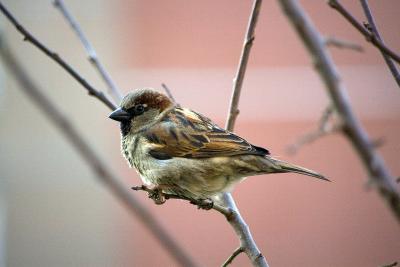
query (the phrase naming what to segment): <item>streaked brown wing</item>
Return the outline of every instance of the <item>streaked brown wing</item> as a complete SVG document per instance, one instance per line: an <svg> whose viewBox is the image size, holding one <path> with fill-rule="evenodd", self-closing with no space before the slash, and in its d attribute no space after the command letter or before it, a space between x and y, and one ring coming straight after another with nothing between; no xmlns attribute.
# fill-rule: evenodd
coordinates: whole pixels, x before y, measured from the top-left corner
<svg viewBox="0 0 400 267"><path fill-rule="evenodd" d="M150 128L145 132L145 136L152 146L150 154L156 158L163 159L167 159L173 157L198 158L203 158L249 154L258 155L265 155L269 154L268 150L258 147L252 145L240 137L221 128L214 124L207 118L197 113L186 109L176 108L166 115L161 122L155 126Z"/></svg>

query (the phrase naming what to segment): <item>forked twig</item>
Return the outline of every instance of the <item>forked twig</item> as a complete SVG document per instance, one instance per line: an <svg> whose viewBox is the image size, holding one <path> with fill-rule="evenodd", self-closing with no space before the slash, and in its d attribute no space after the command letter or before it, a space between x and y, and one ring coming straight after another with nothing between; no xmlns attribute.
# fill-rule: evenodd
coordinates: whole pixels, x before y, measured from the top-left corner
<svg viewBox="0 0 400 267"><path fill-rule="evenodd" d="M63 59L56 53L50 50L22 26L10 12L6 9L4 5L0 2L0 10L24 37L24 40L29 42L35 46L58 64L73 77L87 90L90 95L95 97L102 102L112 110L116 109L116 105L110 100L107 97L104 93L96 89L91 85L74 69Z"/></svg>
<svg viewBox="0 0 400 267"><path fill-rule="evenodd" d="M328 4L334 9L336 10L350 23L363 35L365 36L366 40L372 44L381 51L381 52L390 57L398 63L400 64L400 56L393 51L388 47L374 34L369 31L352 16L341 4L338 0L328 0Z"/></svg>
<svg viewBox="0 0 400 267"><path fill-rule="evenodd" d="M297 141L287 147L287 152L290 154L294 154L298 152L300 148L317 140L325 136L342 130L342 126L340 122L333 123L329 124L330 118L332 117L334 110L330 104L324 111L318 124L318 126L315 130L301 136L297 140Z"/></svg>
<svg viewBox="0 0 400 267"><path fill-rule="evenodd" d="M88 55L88 58L91 63L98 72L107 86L109 94L111 95L116 103L119 103L122 98L122 94L100 61L94 48L86 37L82 30L77 21L68 10L63 0L54 0L53 3L56 8L60 11L71 27L76 34L83 45Z"/></svg>
<svg viewBox="0 0 400 267"><path fill-rule="evenodd" d="M380 35L377 27L368 4L368 0L360 0L364 11L364 13L368 21L368 25L367 29L379 40L384 44L384 42ZM391 58L381 51L381 53L388 67L398 86L400 87L400 74L397 68L393 62Z"/></svg>
<svg viewBox="0 0 400 267"><path fill-rule="evenodd" d="M364 129L351 108L346 88L341 81L338 73L329 53L324 44L322 37L298 2L294 0L280 0L279 2L292 25L305 45L310 55L314 61L316 70L325 84L328 93L342 124L344 134L352 144L355 150L362 161L370 176L376 183L376 188L386 202L398 221L400 221L400 193L394 180L381 157L375 150L366 131Z"/></svg>

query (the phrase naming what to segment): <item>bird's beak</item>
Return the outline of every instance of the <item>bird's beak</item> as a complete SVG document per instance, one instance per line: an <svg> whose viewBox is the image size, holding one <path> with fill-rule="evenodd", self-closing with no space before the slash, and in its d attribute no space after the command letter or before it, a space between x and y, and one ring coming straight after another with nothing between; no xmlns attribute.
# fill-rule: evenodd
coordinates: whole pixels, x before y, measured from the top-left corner
<svg viewBox="0 0 400 267"><path fill-rule="evenodd" d="M120 108L119 108L115 110L109 115L109 118L118 121L126 121L131 119L131 114L130 114L122 109Z"/></svg>

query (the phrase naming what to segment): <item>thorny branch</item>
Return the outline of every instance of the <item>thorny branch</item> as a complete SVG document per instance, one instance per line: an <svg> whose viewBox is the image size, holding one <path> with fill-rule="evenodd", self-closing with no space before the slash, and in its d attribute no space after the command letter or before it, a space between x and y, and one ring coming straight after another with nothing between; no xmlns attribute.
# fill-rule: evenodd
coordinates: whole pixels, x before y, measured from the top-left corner
<svg viewBox="0 0 400 267"><path fill-rule="evenodd" d="M353 146L363 163L375 185L378 191L389 207L397 219L400 221L400 195L395 182L388 170L382 158L376 152L372 144L368 135L355 115L350 104L346 89L342 82L330 55L325 47L323 39L313 24L308 16L302 9L298 2L294 0L280 0L281 7L286 14L289 20L303 42L314 61L314 65L316 70L325 84L329 95L342 124L342 132Z"/></svg>
<svg viewBox="0 0 400 267"><path fill-rule="evenodd" d="M89 95L96 97L98 99L111 109L113 110L117 107L113 102L104 95L104 93L96 89L91 85L75 70L65 61L56 53L50 50L23 27L16 19L4 6L0 1L0 10L24 37L24 40L29 42L35 46L49 57L55 61L65 70L72 76L88 91Z"/></svg>
<svg viewBox="0 0 400 267"><path fill-rule="evenodd" d="M241 91L251 47L255 38L255 30L258 17L261 8L262 0L254 0L251 14L249 20L242 51L236 76L234 80L233 90L229 110L226 126L227 130L232 131L237 117L239 113L238 106ZM231 194L229 193L225 193L220 196L219 200L226 206L232 209L232 216L228 221L234 229L240 240L240 246L248 256L253 266L269 266L264 256L262 255L255 242L248 226L241 216L241 215Z"/></svg>
<svg viewBox="0 0 400 267"><path fill-rule="evenodd" d="M368 24L366 28L379 40L383 43L385 43L384 42L380 35L371 12L368 4L368 0L360 0L364 11L364 13L368 21ZM400 87L400 74L397 68L390 57L385 54L385 53L381 52L382 55L388 67L398 86Z"/></svg>
<svg viewBox="0 0 400 267"><path fill-rule="evenodd" d="M388 47L373 33L368 30L361 24L342 6L338 0L328 0L328 4L333 8L339 12L342 16L358 30L361 34L365 36L366 40L371 43L383 53L388 56L390 57L398 63L400 64L400 55L397 54Z"/></svg>
<svg viewBox="0 0 400 267"><path fill-rule="evenodd" d="M76 20L68 10L63 0L54 0L53 3L56 8L59 9L63 16L67 21L73 30L77 35L84 47L88 55L88 58L91 63L98 72L106 84L108 88L108 92L113 98L116 103L119 103L122 98L120 91L100 61L95 50L89 41L86 37L81 28Z"/></svg>
<svg viewBox="0 0 400 267"><path fill-rule="evenodd" d="M17 61L4 42L0 37L0 54L11 74L13 74L20 85L21 90L28 96L28 99L38 106L44 114L60 131L87 163L96 175L100 182L106 185L105 187L134 214L150 231L153 235L173 258L182 266L197 266L191 258L168 233L151 213L132 195L112 172L106 166L92 149L81 136L64 114L62 114L52 102L42 93Z"/></svg>

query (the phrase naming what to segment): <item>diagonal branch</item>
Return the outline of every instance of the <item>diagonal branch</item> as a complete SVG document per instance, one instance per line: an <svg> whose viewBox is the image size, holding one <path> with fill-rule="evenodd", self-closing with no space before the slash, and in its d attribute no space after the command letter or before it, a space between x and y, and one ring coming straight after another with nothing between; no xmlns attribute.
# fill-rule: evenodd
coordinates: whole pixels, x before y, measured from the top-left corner
<svg viewBox="0 0 400 267"><path fill-rule="evenodd" d="M368 4L368 0L360 0L364 11L364 13L368 21L368 28L374 36L383 43L385 43L384 42L380 35L378 30L371 12ZM400 87L400 74L397 68L389 56L388 57L385 53L381 52L382 55L391 73L399 87Z"/></svg>
<svg viewBox="0 0 400 267"><path fill-rule="evenodd" d="M157 220L125 187L114 174L109 171L109 170L92 149L81 136L71 123L52 103L37 87L17 61L4 42L0 37L0 54L11 74L13 74L20 85L20 89L28 96L28 99L38 106L44 114L59 130L88 164L100 182L104 184L106 188L134 214L153 235L173 258L182 266L197 266L191 258L168 233Z"/></svg>
<svg viewBox="0 0 400 267"><path fill-rule="evenodd" d="M338 11L342 16L358 30L361 34L365 36L366 40L372 44L381 51L381 52L390 57L398 63L400 64L400 55L397 54L388 47L374 34L369 31L361 24L342 6L338 0L328 0L328 4L334 9Z"/></svg>
<svg viewBox="0 0 400 267"><path fill-rule="evenodd" d="M253 43L255 36L254 34L256 25L262 2L262 0L254 0L251 14L249 20L239 64L236 76L234 80L233 90L230 105L226 126L227 130L232 131L237 117L239 113L238 106L241 91L251 47ZM225 193L220 196L220 201L226 206L232 209L232 216L228 221L234 229L240 240L240 246L250 259L253 266L269 266L265 258L261 253L256 244L251 234L250 229L242 217L231 194L229 193Z"/></svg>
<svg viewBox="0 0 400 267"><path fill-rule="evenodd" d="M96 89L91 85L75 70L65 61L57 54L49 49L37 39L22 26L15 18L4 6L0 1L0 10L24 37L24 40L29 42L35 46L49 57L55 61L65 70L72 76L88 91L89 95L94 96L102 102L112 110L116 108L115 104L104 95L104 93Z"/></svg>
<svg viewBox="0 0 400 267"><path fill-rule="evenodd" d="M359 157L361 159L371 178L375 183L378 191L396 218L400 221L400 194L396 184L393 178L385 165L384 161L375 150L366 131L364 129L351 108L346 88L341 81L338 73L329 53L326 48L322 37L315 27L306 13L302 9L298 2L294 0L280 0L279 2L284 12L306 47L310 55L314 61L314 65L323 82L325 83L326 89L329 95L342 124L342 132L353 146Z"/></svg>
<svg viewBox="0 0 400 267"><path fill-rule="evenodd" d="M88 58L91 63L98 72L106 84L108 88L108 92L113 98L116 103L120 102L122 98L122 94L100 61L95 50L89 41L86 37L81 28L76 20L68 10L63 0L54 0L53 3L56 8L60 11L80 40L84 47L88 55Z"/></svg>
<svg viewBox="0 0 400 267"><path fill-rule="evenodd" d="M235 121L239 113L238 105L241 91L249 57L251 48L255 37L255 31L256 25L262 2L262 0L255 0L253 5L252 12L249 19L247 30L240 58L239 64L236 75L234 79L232 94L227 122L226 127L229 131L232 131L234 127Z"/></svg>

